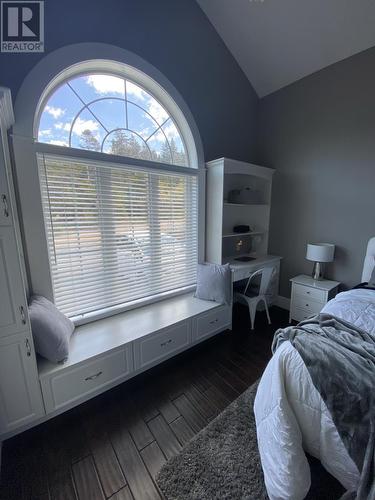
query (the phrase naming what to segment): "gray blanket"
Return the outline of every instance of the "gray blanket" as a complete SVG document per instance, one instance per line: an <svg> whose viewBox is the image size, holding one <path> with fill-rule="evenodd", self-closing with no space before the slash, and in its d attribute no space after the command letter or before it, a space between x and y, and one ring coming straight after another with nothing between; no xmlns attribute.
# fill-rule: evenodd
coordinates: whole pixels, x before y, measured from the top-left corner
<svg viewBox="0 0 375 500"><path fill-rule="evenodd" d="M375 337L340 319L325 314L321 314L313 318L305 321L296 326L278 330L275 335L272 348L274 352L283 341L290 341L302 358L310 374L314 385L324 401L340 436L349 454L359 469L361 476L357 491L345 494L343 498L355 498L359 500L375 500Z"/></svg>

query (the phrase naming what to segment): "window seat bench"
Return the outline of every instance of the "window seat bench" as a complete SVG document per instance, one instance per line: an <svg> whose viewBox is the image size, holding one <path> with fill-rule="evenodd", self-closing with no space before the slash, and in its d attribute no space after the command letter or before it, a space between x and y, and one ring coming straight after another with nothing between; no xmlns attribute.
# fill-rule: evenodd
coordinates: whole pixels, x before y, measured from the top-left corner
<svg viewBox="0 0 375 500"><path fill-rule="evenodd" d="M120 383L211 336L231 327L231 307L195 298L191 292L102 319L77 327L71 339L69 359L63 364L55 364L42 358L38 359L38 370L45 406L47 413L60 413Z"/></svg>

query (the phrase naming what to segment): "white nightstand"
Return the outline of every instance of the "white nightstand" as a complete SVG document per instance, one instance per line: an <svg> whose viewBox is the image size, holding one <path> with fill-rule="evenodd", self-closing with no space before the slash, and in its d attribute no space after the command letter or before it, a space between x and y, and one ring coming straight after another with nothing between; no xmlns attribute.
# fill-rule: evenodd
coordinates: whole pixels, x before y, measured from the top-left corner
<svg viewBox="0 0 375 500"><path fill-rule="evenodd" d="M326 303L337 294L339 283L340 282L328 280L315 280L311 277L306 275L300 275L291 279L292 284L292 288L290 309L289 322L292 320L301 321L319 313Z"/></svg>

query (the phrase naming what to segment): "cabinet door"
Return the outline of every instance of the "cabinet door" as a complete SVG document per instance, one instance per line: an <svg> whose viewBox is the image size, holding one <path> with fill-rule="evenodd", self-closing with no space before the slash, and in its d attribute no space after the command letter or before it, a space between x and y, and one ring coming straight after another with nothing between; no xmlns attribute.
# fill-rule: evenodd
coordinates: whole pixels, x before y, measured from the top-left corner
<svg viewBox="0 0 375 500"><path fill-rule="evenodd" d="M12 223L11 205L9 197L9 193L7 177L6 172L6 167L5 163L9 157L9 153L5 156L3 141L1 135L1 129L0 131L0 226L6 225L11 225Z"/></svg>
<svg viewBox="0 0 375 500"><path fill-rule="evenodd" d="M44 409L42 401L41 392L38 376L34 351L30 333L24 333L5 338L0 339L0 440L1 436L31 422L44 414Z"/></svg>
<svg viewBox="0 0 375 500"><path fill-rule="evenodd" d="M20 266L18 250L13 227L0 227L0 337L2 337L28 330L28 320L27 307L22 276Z"/></svg>

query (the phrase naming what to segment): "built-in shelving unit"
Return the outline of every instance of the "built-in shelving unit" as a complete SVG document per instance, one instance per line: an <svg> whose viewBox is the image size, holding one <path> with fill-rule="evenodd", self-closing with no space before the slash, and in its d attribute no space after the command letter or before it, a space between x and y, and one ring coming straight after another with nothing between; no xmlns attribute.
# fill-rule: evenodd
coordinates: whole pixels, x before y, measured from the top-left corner
<svg viewBox="0 0 375 500"><path fill-rule="evenodd" d="M207 163L206 230L206 260L215 263L223 263L231 257L246 254L250 254L258 256L268 254L268 235L271 204L271 198L273 169L226 158L221 158ZM250 231L236 233L233 228L240 225L249 225Z"/></svg>

